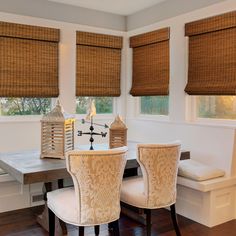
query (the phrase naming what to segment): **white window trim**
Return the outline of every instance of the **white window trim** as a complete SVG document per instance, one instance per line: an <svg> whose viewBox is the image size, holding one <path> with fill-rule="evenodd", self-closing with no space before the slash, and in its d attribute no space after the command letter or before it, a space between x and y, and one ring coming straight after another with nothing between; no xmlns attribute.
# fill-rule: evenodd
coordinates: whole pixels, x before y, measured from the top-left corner
<svg viewBox="0 0 236 236"><path fill-rule="evenodd" d="M13 116L0 116L0 123L12 123L16 122L14 123L21 122L25 123L32 122L40 122L41 118L42 120L42 115L15 115Z"/></svg>
<svg viewBox="0 0 236 236"><path fill-rule="evenodd" d="M230 126L235 127L236 125L236 120L228 119L224 119L206 118L198 118L197 115L197 107L196 96L188 95L187 96L187 122L192 123L207 125L212 126L210 125L219 126Z"/></svg>
<svg viewBox="0 0 236 236"><path fill-rule="evenodd" d="M135 117L140 120L149 120L164 121L169 122L170 120L169 114L167 115L159 115L153 114L155 115L147 114L142 114L141 111L141 97L136 97L135 100ZM169 107L170 109L170 105L169 103Z"/></svg>

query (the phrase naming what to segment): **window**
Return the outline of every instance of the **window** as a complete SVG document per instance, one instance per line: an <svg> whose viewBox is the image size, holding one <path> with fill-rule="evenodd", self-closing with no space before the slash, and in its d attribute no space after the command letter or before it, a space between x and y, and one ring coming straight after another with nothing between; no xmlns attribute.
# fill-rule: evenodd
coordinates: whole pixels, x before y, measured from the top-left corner
<svg viewBox="0 0 236 236"><path fill-rule="evenodd" d="M58 66L59 56L58 51L60 36L60 30L51 28L3 22L1 20L0 25L0 34L1 38L0 43L0 91L1 97L31 98L48 97L58 97L59 93L58 70Z"/></svg>
<svg viewBox="0 0 236 236"><path fill-rule="evenodd" d="M59 57L58 50L60 38L60 30L46 27L19 24L4 22L0 21L0 34L1 38L0 43L0 96L0 115L3 116L30 115L38 115L46 113L51 110L52 97L58 97L59 93L58 72L58 61Z"/></svg>
<svg viewBox="0 0 236 236"><path fill-rule="evenodd" d="M169 41L170 29L168 28L161 29L130 37L130 46L132 49L132 54L133 58L132 63L132 86L130 92L131 96L167 96L169 93L169 54Z"/></svg>
<svg viewBox="0 0 236 236"><path fill-rule="evenodd" d="M168 115L169 111L169 96L142 96L140 100L140 112L141 114L154 115Z"/></svg>
<svg viewBox="0 0 236 236"><path fill-rule="evenodd" d="M102 96L119 97L121 93L120 84L121 61L122 37L110 35L100 34L87 32L77 31L76 36L76 96L89 96L98 97Z"/></svg>
<svg viewBox="0 0 236 236"><path fill-rule="evenodd" d="M0 115L5 116L24 115L38 115L48 113L51 109L51 98L0 98Z"/></svg>
<svg viewBox="0 0 236 236"><path fill-rule="evenodd" d="M95 102L96 110L97 114L112 114L113 112L113 98L111 97L77 97L76 104L76 113L79 114L86 114L88 105L92 98L93 100L94 98Z"/></svg>
<svg viewBox="0 0 236 236"><path fill-rule="evenodd" d="M197 96L196 99L196 106L197 112L196 114L198 118L203 118L224 119L232 119L236 120L236 96Z"/></svg>

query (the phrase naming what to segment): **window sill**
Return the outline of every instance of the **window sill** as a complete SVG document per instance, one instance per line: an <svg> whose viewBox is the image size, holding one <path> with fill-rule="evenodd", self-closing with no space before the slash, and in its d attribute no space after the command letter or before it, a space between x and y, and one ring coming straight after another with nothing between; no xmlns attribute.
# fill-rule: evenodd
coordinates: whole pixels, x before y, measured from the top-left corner
<svg viewBox="0 0 236 236"><path fill-rule="evenodd" d="M42 115L31 115L25 116L25 115L23 116L0 116L0 123L23 123L36 122L40 122L41 118L42 120Z"/></svg>
<svg viewBox="0 0 236 236"><path fill-rule="evenodd" d="M170 122L170 120L169 116L161 115L146 115L140 114L135 117L138 120L146 120L150 121L165 122Z"/></svg>
<svg viewBox="0 0 236 236"><path fill-rule="evenodd" d="M209 119L205 118L207 119L197 119L193 121L186 121L187 124L192 125L205 126L210 127L214 127L231 128L236 128L236 119L235 121L233 120L221 120L217 119L215 120Z"/></svg>
<svg viewBox="0 0 236 236"><path fill-rule="evenodd" d="M127 117L127 120L141 121L145 122L148 121L158 123L164 123L174 125L192 126L212 127L219 128L232 129L236 129L236 122L235 124L215 123L206 122L188 121L182 121L184 122L178 121L174 121L169 119L169 117L165 119L161 120L157 118L149 118L149 119L145 116L141 116L143 117Z"/></svg>

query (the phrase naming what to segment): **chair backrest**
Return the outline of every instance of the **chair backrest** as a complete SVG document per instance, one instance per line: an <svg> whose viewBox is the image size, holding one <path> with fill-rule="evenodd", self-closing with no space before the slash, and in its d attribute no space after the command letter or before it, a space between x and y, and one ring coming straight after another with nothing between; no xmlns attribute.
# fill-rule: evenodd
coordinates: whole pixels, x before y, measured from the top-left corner
<svg viewBox="0 0 236 236"><path fill-rule="evenodd" d="M140 165L143 174L144 182L144 192L147 198L147 204L148 208L156 208L168 206L172 205L176 200L176 190L177 178L178 164L180 156L180 143L175 143L173 144L138 144L138 161Z"/></svg>
<svg viewBox="0 0 236 236"><path fill-rule="evenodd" d="M115 149L100 151L70 151L67 155L66 160L68 172L71 174L75 189L76 201L77 199L76 205L78 209L78 223L85 226L92 225L97 225L117 220L120 214L120 192L123 175L126 162L126 155L127 147L123 147Z"/></svg>

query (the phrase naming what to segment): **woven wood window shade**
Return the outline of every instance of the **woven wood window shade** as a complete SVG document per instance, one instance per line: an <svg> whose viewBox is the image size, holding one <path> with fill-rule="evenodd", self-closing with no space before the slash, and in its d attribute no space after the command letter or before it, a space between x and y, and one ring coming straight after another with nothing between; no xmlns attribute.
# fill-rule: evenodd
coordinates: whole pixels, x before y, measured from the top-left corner
<svg viewBox="0 0 236 236"><path fill-rule="evenodd" d="M236 11L189 23L185 25L185 35L189 37L189 57L188 80L185 90L190 95L236 95Z"/></svg>
<svg viewBox="0 0 236 236"><path fill-rule="evenodd" d="M77 64L76 73L76 96L120 96L120 81L121 59L122 37L100 34L77 31L77 59L76 66Z"/></svg>
<svg viewBox="0 0 236 236"><path fill-rule="evenodd" d="M133 48L133 69L132 86L130 94L134 96L142 96L165 95L169 95L169 28L164 28L162 29L131 37L130 40L130 47Z"/></svg>
<svg viewBox="0 0 236 236"><path fill-rule="evenodd" d="M59 95L58 76L58 53L59 31L60 30L49 28L10 23L4 22L0 22L0 97L56 97Z"/></svg>

